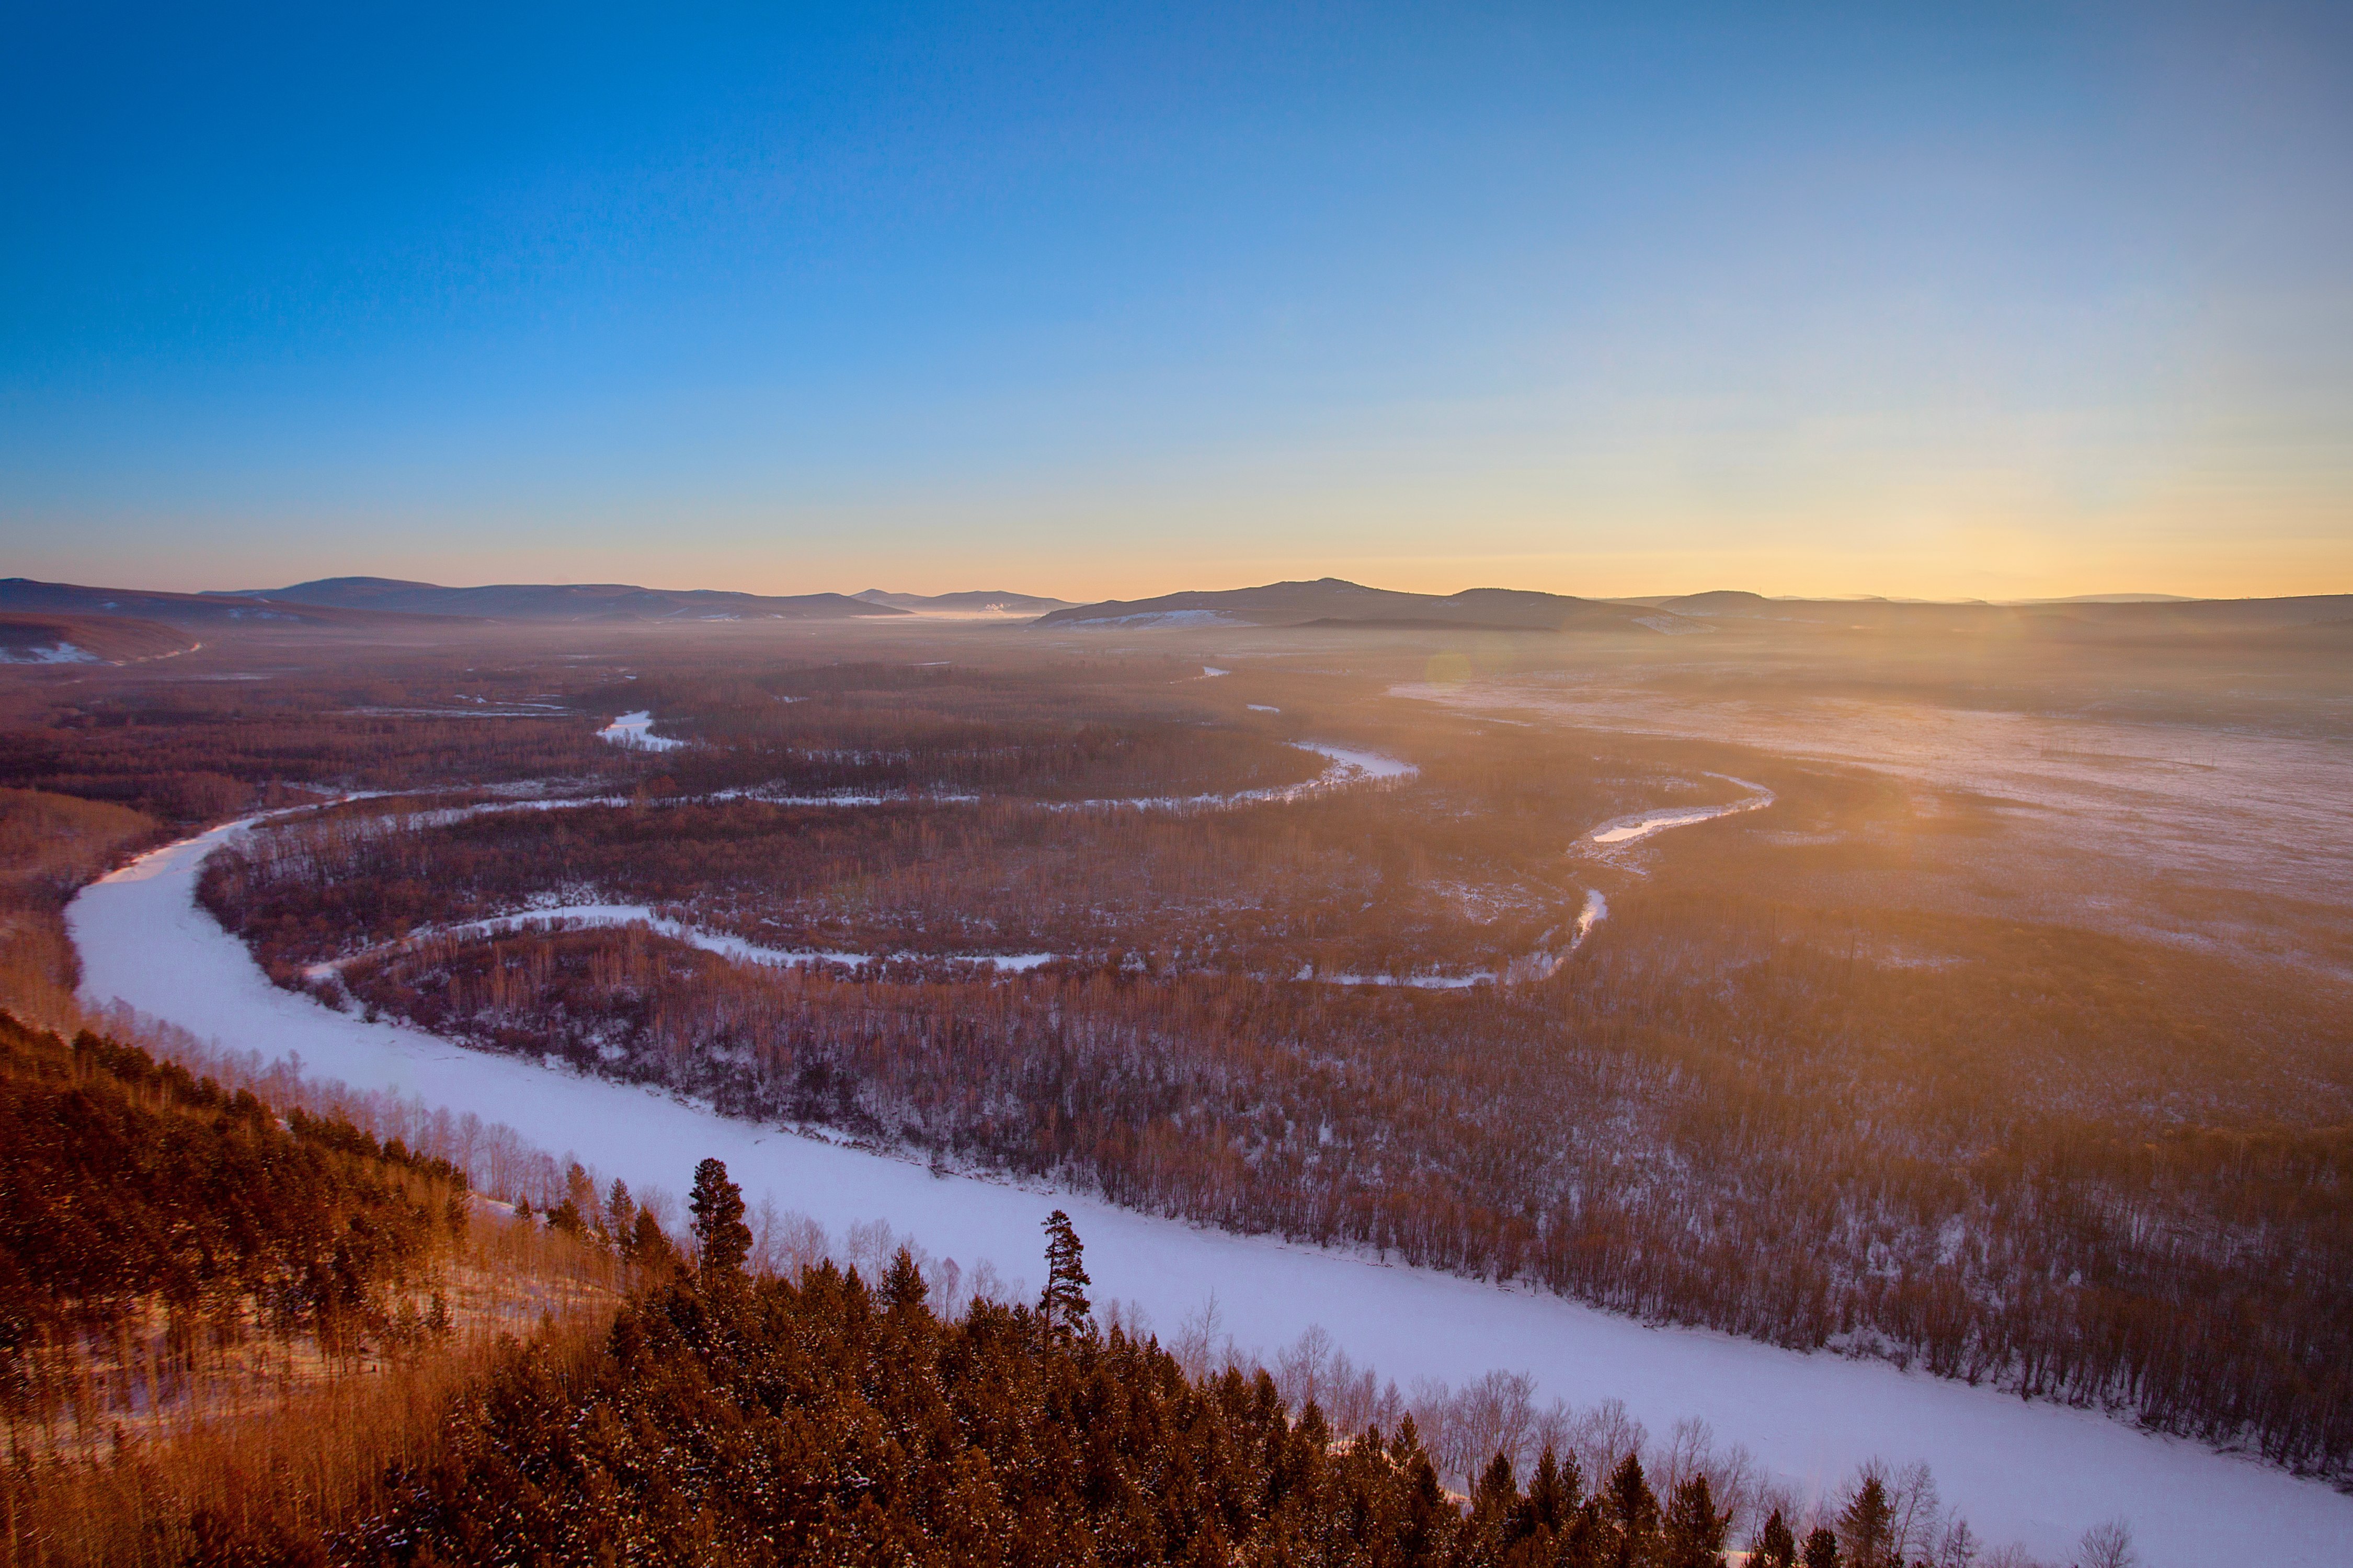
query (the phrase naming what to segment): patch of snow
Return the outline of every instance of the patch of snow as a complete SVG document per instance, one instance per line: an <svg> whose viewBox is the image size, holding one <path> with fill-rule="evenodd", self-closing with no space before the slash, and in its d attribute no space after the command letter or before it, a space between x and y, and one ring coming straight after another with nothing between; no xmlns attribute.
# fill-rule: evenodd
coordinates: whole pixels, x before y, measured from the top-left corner
<svg viewBox="0 0 2353 1568"><path fill-rule="evenodd" d="M1401 986L1427 989L1466 989L1482 984L1494 984L1498 978L1493 971L1480 971L1465 976L1450 976L1414 974L1402 977L1386 974L1337 973L1314 977L1327 984L1352 985Z"/></svg>
<svg viewBox="0 0 2353 1568"><path fill-rule="evenodd" d="M1609 916L1606 897L1599 889L1588 889L1583 907L1577 920L1571 947L1572 952L1589 935L1594 927Z"/></svg>
<svg viewBox="0 0 2353 1568"><path fill-rule="evenodd" d="M1229 669L1213 667L1203 666L1202 679L1208 679L1227 676L1233 673Z"/></svg>
<svg viewBox="0 0 2353 1568"><path fill-rule="evenodd" d="M62 640L55 644L0 649L0 663L38 665L61 665L101 662L97 656L69 642Z"/></svg>
<svg viewBox="0 0 2353 1568"><path fill-rule="evenodd" d="M552 1152L580 1151L630 1184L683 1190L701 1157L722 1157L754 1204L765 1194L834 1229L881 1218L970 1270L987 1259L1008 1279L1039 1277L1040 1220L1058 1205L1073 1215L1100 1295L1134 1300L1173 1328L1211 1291L1243 1349L1269 1357L1314 1324L1402 1386L1426 1376L1461 1384L1497 1367L1533 1374L1542 1393L1583 1404L1616 1396L1656 1433L1690 1415L1710 1421L1720 1442L1746 1444L1767 1471L1800 1488L1836 1488L1867 1458L1928 1461L1943 1493L1985 1537L2062 1556L2088 1525L2120 1514L2131 1519L2147 1568L2206 1568L2227 1562L2306 1568L2340 1563L2353 1531L2353 1500L2325 1484L2098 1415L1856 1358L1800 1353L1710 1331L1651 1327L1556 1297L1257 1237L1228 1235L1124 1210L1074 1194L927 1171L922 1164L719 1116L659 1089L624 1085L464 1049L412 1028L356 1019L272 985L244 948L194 903L195 875L210 850L248 830L238 822L150 854L81 891L67 912L91 1003L117 1001L233 1047L302 1056L304 1069L505 1122Z"/></svg>
<svg viewBox="0 0 2353 1568"><path fill-rule="evenodd" d="M1694 825L1727 816L1758 810L1775 804L1776 795L1764 786L1723 774L1712 774L1755 792L1746 799L1721 805L1660 810L1614 818L1588 832L1586 841L1596 845L1615 846L1635 842L1671 828Z"/></svg>
<svg viewBox="0 0 2353 1568"><path fill-rule="evenodd" d="M1716 629L1677 616L1634 616L1634 623L1668 636L1710 633Z"/></svg>
<svg viewBox="0 0 2353 1568"><path fill-rule="evenodd" d="M1261 704L1250 703L1245 705L1250 710L1271 713L1280 713L1281 710L1277 707Z"/></svg>
<svg viewBox="0 0 2353 1568"><path fill-rule="evenodd" d="M611 723L597 732L599 738L626 749L661 752L683 747L687 742L679 740L653 735L650 731L652 721L650 710L638 710L618 715Z"/></svg>

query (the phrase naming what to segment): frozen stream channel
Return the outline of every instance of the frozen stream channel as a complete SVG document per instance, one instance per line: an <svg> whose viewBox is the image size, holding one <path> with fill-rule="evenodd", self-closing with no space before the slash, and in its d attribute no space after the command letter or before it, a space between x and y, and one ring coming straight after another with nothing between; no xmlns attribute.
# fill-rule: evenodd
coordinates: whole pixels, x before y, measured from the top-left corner
<svg viewBox="0 0 2353 1568"><path fill-rule="evenodd" d="M1041 1278L1039 1220L1057 1205L1070 1210L1084 1240L1098 1297L1138 1300L1166 1335L1213 1289L1237 1340L1269 1355L1319 1322L1356 1358L1406 1386L1421 1375L1460 1384L1497 1367L1534 1373L1540 1395L1587 1404L1616 1395L1657 1434L1694 1415L1798 1484L1836 1488L1864 1458L1928 1461L1945 1494L1989 1541L2020 1540L2038 1554L2063 1558L2086 1526L2117 1514L2130 1519L2149 1568L2205 1568L2230 1562L2292 1568L2343 1563L2353 1542L2353 1497L2186 1442L2148 1436L2105 1418L1833 1355L1801 1355L1712 1332L1652 1329L1561 1300L1307 1247L1206 1231L1084 1200L971 1178L933 1176L923 1166L720 1118L664 1095L462 1049L408 1027L363 1022L270 985L246 951L193 902L203 857L246 827L239 823L152 853L80 893L67 914L91 1002L116 1001L235 1047L300 1053L308 1070L504 1121L552 1152L576 1151L612 1175L682 1192L698 1158L721 1156L754 1202L765 1193L840 1232L856 1220L882 1219L970 1269L986 1258L1008 1279Z"/></svg>

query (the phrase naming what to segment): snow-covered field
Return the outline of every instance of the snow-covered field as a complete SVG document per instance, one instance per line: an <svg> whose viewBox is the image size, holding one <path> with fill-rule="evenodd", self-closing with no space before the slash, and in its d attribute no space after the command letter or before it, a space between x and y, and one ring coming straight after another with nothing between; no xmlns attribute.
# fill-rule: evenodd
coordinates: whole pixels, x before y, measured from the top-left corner
<svg viewBox="0 0 2353 1568"><path fill-rule="evenodd" d="M1008 1279L1041 1278L1039 1221L1052 1206L1068 1208L1085 1240L1098 1298L1139 1301L1167 1333L1211 1291L1241 1345L1271 1352L1319 1322L1355 1357L1405 1384L1422 1375L1461 1383L1496 1367L1533 1373L1542 1394L1586 1404L1615 1395L1657 1432L1694 1415L1791 1481L1832 1489L1866 1457L1930 1463L1946 1495L1986 1537L2062 1556L2089 1524L2120 1514L2131 1519L2148 1568L2335 1565L2353 1550L2353 1500L2323 1486L2103 1418L1859 1361L1797 1354L1711 1332L1652 1329L1559 1300L1335 1253L1201 1230L1079 1198L974 1179L721 1118L668 1096L459 1048L410 1028L363 1022L270 985L245 951L193 902L197 867L239 824L153 853L80 893L68 912L91 1001L115 1000L235 1047L300 1053L305 1070L504 1121L552 1151L572 1151L635 1185L682 1190L698 1158L721 1156L754 1200L765 1193L836 1229L880 1218L970 1270L986 1258Z"/></svg>

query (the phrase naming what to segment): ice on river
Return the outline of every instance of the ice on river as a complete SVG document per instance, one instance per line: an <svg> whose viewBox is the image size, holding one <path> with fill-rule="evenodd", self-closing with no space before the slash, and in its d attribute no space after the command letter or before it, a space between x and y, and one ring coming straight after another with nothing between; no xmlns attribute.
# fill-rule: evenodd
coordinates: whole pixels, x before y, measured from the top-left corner
<svg viewBox="0 0 2353 1568"><path fill-rule="evenodd" d="M881 1219L969 1269L987 1258L1008 1279L1042 1279L1040 1220L1056 1205L1074 1216L1099 1296L1140 1301L1166 1334L1212 1290L1241 1344L1271 1355L1314 1323L1402 1386L1423 1375L1460 1383L1498 1367L1533 1373L1541 1394L1586 1404L1615 1395L1656 1433L1694 1415L1796 1483L1834 1489L1866 1458L1928 1461L1945 1492L1984 1536L2060 1556L2089 1524L2118 1514L2131 1519L2149 1568L2258 1563L2280 1568L2341 1563L2353 1535L2353 1500L2322 1485L2101 1417L1862 1361L1797 1353L1708 1331L1655 1329L1559 1299L1276 1241L1208 1231L1062 1194L929 1172L921 1165L723 1118L668 1095L458 1047L411 1028L364 1022L271 985L244 949L193 902L202 858L245 827L236 824L153 853L81 892L68 912L91 1001L115 1000L234 1047L300 1053L307 1070L506 1122L552 1152L575 1151L632 1184L683 1190L699 1158L722 1157L754 1202L765 1193L839 1231L855 1221Z"/></svg>
<svg viewBox="0 0 2353 1568"><path fill-rule="evenodd" d="M654 735L651 731L652 716L649 710L638 710L617 716L612 722L597 732L599 738L626 749L659 752L677 749L686 744L683 741Z"/></svg>
<svg viewBox="0 0 2353 1568"><path fill-rule="evenodd" d="M1324 756L1332 764L1314 778L1298 784L1222 794L1207 794L1187 796L1120 797L1082 800L1054 808L1228 809L1246 805L1296 802L1342 788L1414 776L1419 771L1415 764L1377 752L1313 742L1293 742L1293 747Z"/></svg>
<svg viewBox="0 0 2353 1568"><path fill-rule="evenodd" d="M1746 780L1714 774L1755 792L1749 797L1730 804L1695 807L1661 809L1618 817L1597 827L1587 836L1587 842L1602 846L1618 846L1636 842L1670 828L1694 825L1726 816L1762 809L1774 804L1776 797L1772 791Z"/></svg>

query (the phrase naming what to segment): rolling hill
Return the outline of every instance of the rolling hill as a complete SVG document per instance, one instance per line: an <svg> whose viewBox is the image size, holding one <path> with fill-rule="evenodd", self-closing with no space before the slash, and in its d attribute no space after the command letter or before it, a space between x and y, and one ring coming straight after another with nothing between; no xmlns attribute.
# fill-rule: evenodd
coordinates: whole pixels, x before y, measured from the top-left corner
<svg viewBox="0 0 2353 1568"><path fill-rule="evenodd" d="M973 616L982 615L1038 616L1071 606L1071 602L1055 598L1002 591L967 591L932 595L896 593L871 588L852 596L867 603L889 606L916 614Z"/></svg>
<svg viewBox="0 0 2353 1568"><path fill-rule="evenodd" d="M713 590L665 590L611 584L509 584L460 587L374 577L338 577L303 583L282 588L245 591L227 596L270 605L466 616L501 620L627 621L827 620L906 614L898 607L831 593L780 596Z"/></svg>
<svg viewBox="0 0 2353 1568"><path fill-rule="evenodd" d="M61 616L109 619L127 617L170 626L226 628L243 624L329 626L367 626L418 621L421 617L394 615L382 611L274 602L239 595L170 593L43 582L21 577L0 579L0 613L16 616Z"/></svg>
<svg viewBox="0 0 2353 1568"><path fill-rule="evenodd" d="M1184 592L1137 601L1112 601L1054 611L1034 624L1042 628L1250 626L1293 627L1414 627L1553 632L1577 630L1654 631L1653 619L1629 606L1536 592L1479 587L1446 596L1376 589L1329 577L1308 582L1287 582L1236 590Z"/></svg>
<svg viewBox="0 0 2353 1568"><path fill-rule="evenodd" d="M121 664L186 652L198 644L185 633L150 620L123 616L77 616L0 613L0 664L61 665L97 663Z"/></svg>

